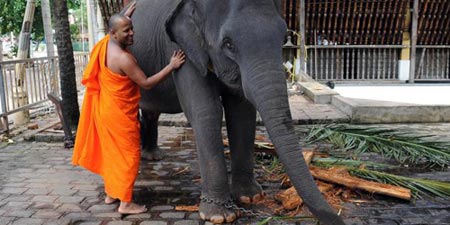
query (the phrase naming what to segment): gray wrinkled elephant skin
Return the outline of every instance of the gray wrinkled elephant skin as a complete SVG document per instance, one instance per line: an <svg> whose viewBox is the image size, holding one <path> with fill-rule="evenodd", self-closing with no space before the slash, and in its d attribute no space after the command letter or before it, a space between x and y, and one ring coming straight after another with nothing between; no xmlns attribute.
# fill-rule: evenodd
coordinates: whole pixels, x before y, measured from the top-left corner
<svg viewBox="0 0 450 225"><path fill-rule="evenodd" d="M142 90L141 110L143 154L157 150L157 121L160 113L171 113L184 112L194 130L202 183L202 199L199 212L201 218L216 223L230 222L236 219L236 214L221 203L233 199L251 201L257 201L264 196L262 189L255 179L254 174L253 144L255 136L256 109L259 112L290 178L309 209L323 224L344 224L342 220L326 202L319 191L302 156L297 136L294 131L288 103L285 75L282 69L282 46L287 28L280 12L280 1L274 0L139 0L132 18L135 34L135 42L131 49L146 74L154 74L167 65L174 50L182 48L188 56L185 64L169 78L152 90ZM221 128L223 114L225 118L231 153L231 185L229 182L223 148Z"/></svg>

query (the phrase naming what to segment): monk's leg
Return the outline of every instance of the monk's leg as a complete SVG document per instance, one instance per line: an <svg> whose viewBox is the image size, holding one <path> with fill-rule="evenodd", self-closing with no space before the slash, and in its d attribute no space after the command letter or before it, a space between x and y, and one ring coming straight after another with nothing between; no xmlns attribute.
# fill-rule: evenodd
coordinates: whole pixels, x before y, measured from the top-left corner
<svg viewBox="0 0 450 225"><path fill-rule="evenodd" d="M131 202L124 202L122 200L118 209L118 212L122 214L136 214L143 213L147 211L147 209L145 205L139 205L135 203Z"/></svg>

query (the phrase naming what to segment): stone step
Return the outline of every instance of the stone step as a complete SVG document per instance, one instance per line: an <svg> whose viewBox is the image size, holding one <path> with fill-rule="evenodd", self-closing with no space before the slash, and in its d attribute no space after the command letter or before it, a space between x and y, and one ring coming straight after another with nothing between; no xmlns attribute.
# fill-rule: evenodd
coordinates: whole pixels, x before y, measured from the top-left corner
<svg viewBox="0 0 450 225"><path fill-rule="evenodd" d="M331 104L351 117L351 123L359 124L366 123L425 123L446 122L450 122L450 105L421 105L384 101L369 100L365 99L348 98L337 95L332 97Z"/></svg>

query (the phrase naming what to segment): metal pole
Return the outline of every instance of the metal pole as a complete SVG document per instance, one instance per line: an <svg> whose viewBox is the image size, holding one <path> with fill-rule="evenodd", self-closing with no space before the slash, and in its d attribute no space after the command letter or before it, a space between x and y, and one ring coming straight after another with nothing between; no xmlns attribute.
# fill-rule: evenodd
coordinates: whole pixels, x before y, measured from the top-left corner
<svg viewBox="0 0 450 225"><path fill-rule="evenodd" d="M3 128L5 129L7 134L9 134L9 127L7 114L6 101L5 85L4 84L3 71L1 63L0 65L0 87L1 109L1 113L6 115L4 116L2 116L0 123L2 127ZM1 62L1 59L0 61Z"/></svg>
<svg viewBox="0 0 450 225"><path fill-rule="evenodd" d="M300 71L304 73L306 73L306 54L307 56L306 49L306 38L305 33L306 35L305 28L305 10L305 0L300 0L299 19L299 33L300 35L299 39L300 39L298 43L296 44L300 46ZM299 80L298 76L296 80Z"/></svg>
<svg viewBox="0 0 450 225"><path fill-rule="evenodd" d="M0 40L0 62L3 61L3 43L1 39Z"/></svg>
<svg viewBox="0 0 450 225"><path fill-rule="evenodd" d="M48 61L50 68L51 72L50 77L50 92L54 93L58 93L57 75L53 57L55 56L55 51L53 42L53 31L51 21L51 15L50 4L49 0L41 0L42 16L44 27L45 38L46 40L47 57L52 58Z"/></svg>
<svg viewBox="0 0 450 225"><path fill-rule="evenodd" d="M419 0L414 0L413 7L412 25L411 32L411 48L410 55L411 53L410 61L411 59L410 66L410 70L409 83L414 83L415 75L416 55L417 40L418 22L419 2Z"/></svg>
<svg viewBox="0 0 450 225"><path fill-rule="evenodd" d="M314 42L315 46L314 48L314 52L315 60L314 58L315 63L314 64L315 74L315 78L317 79L319 78L318 71L318 67L317 62L318 64L317 53L318 55L317 46L317 31L318 30L314 29Z"/></svg>
<svg viewBox="0 0 450 225"><path fill-rule="evenodd" d="M0 63L0 88L1 106L1 113L6 113L6 94L4 90L3 77L2 69L2 65ZM8 123L6 117L2 117L0 120L0 126L1 128L6 130L7 133L9 131L8 127ZM3 49L2 42L0 39L0 62L4 61L3 60Z"/></svg>
<svg viewBox="0 0 450 225"><path fill-rule="evenodd" d="M82 42L81 40L82 46L82 52L85 52L85 48L84 31L84 13L83 2L80 3L81 11L80 9L81 13L81 36Z"/></svg>

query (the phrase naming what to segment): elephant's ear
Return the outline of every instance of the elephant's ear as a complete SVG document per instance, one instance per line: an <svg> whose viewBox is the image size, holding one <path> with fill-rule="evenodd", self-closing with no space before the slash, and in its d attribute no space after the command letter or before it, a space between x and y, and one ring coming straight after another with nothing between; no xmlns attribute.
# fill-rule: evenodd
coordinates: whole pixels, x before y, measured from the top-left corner
<svg viewBox="0 0 450 225"><path fill-rule="evenodd" d="M194 1L190 0L184 0L179 4L177 8L169 18L169 19L166 23L166 30L171 40L179 45L186 54L189 60L192 61L201 75L206 76L209 59L206 43L203 33L201 31L201 20Z"/></svg>

